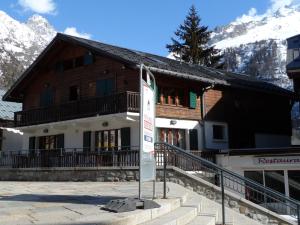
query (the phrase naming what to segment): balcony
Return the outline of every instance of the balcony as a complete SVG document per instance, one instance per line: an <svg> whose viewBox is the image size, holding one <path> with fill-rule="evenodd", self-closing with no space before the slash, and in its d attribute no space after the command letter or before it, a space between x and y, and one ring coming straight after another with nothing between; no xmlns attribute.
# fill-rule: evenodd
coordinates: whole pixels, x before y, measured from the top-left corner
<svg viewBox="0 0 300 225"><path fill-rule="evenodd" d="M105 115L126 112L139 112L139 93L135 92L125 92L123 93L119 93L103 97L99 97L84 99L77 101L43 108L39 108L25 111L15 112L14 116L15 126L17 127L33 125L54 122L76 119L80 118L91 117L99 115Z"/></svg>

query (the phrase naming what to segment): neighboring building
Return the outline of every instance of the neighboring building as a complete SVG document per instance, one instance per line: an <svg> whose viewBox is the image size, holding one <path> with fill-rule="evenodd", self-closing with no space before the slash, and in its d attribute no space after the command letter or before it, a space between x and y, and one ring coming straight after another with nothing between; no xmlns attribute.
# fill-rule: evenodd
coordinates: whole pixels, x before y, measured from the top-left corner
<svg viewBox="0 0 300 225"><path fill-rule="evenodd" d="M299 95L300 95L300 35L297 35L287 39L287 62L286 69L288 77L293 80L294 87L294 91ZM295 145L300 145L300 117L299 119L300 113L300 105L298 101L298 106L299 108L297 113L297 117L293 119L292 140L292 144Z"/></svg>
<svg viewBox="0 0 300 225"><path fill-rule="evenodd" d="M6 151L20 151L22 148L22 143L23 139L22 134L19 130L14 129L14 112L19 111L23 108L22 107L20 103L7 102L0 100L0 153ZM5 91L4 90L0 90L0 99L2 99L2 97L5 93Z"/></svg>
<svg viewBox="0 0 300 225"><path fill-rule="evenodd" d="M62 34L58 34L31 66L24 73L4 96L4 100L23 104L22 111L15 113L15 126L24 133L22 149L84 148L89 151L97 149L108 150L113 148L118 150L122 146L138 146L139 110L139 66L142 62L153 72L157 81L157 103L156 112L157 140L168 142L188 150L266 147L281 147L290 145L291 130L291 120L290 111L296 98L294 93L271 84L263 82L249 76L188 64L163 57Z"/></svg>
<svg viewBox="0 0 300 225"><path fill-rule="evenodd" d="M300 122L299 118L295 118L292 122L293 123L291 144L295 146L288 148L277 148L282 146L278 143L283 141L281 136L273 136L272 141L274 145L273 148L241 149L228 150L225 155L218 155L217 160L218 164L262 184L295 199L300 200L300 150L298 146L300 145ZM295 93L297 94L297 98L292 100L299 103L300 89L300 35L298 35L287 39L288 48L287 51L287 63L286 67L289 78L293 80ZM276 126L278 125L276 120L274 120L272 125ZM283 117L278 116L277 120L281 120ZM296 113L299 115L299 108ZM260 142L263 143L264 139Z"/></svg>

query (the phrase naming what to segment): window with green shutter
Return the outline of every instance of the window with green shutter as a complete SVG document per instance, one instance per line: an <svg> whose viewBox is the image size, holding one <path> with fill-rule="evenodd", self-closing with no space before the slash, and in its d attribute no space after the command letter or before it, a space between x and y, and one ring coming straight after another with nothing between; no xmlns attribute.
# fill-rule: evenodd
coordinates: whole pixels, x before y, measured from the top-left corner
<svg viewBox="0 0 300 225"><path fill-rule="evenodd" d="M89 52L90 53L85 54L84 57L83 63L84 65L88 65L93 64L94 60L94 58L93 54Z"/></svg>
<svg viewBox="0 0 300 225"><path fill-rule="evenodd" d="M196 109L197 103L197 94L195 92L191 91L189 93L189 101L190 103L189 107L193 109Z"/></svg>
<svg viewBox="0 0 300 225"><path fill-rule="evenodd" d="M96 95L99 96L104 96L113 94L115 91L115 79L113 78L109 78L111 79L105 79L97 80L96 85Z"/></svg>

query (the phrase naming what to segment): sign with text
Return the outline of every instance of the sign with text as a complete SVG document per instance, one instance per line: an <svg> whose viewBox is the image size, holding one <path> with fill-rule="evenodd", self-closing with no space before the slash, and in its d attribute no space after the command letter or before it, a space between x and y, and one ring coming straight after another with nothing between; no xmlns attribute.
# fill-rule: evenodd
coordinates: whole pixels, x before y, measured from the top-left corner
<svg viewBox="0 0 300 225"><path fill-rule="evenodd" d="M155 131L155 90L151 86L150 76L147 71L147 83L142 78L141 85L141 95L142 99L141 116L141 130L140 145L141 149L140 152L141 156L140 158L141 162L140 166L141 178L141 182L150 181L155 180L156 174L156 166L154 153Z"/></svg>
<svg viewBox="0 0 300 225"><path fill-rule="evenodd" d="M254 158L254 164L259 165L272 165L289 164L300 164L300 156L275 156L273 157L260 157Z"/></svg>

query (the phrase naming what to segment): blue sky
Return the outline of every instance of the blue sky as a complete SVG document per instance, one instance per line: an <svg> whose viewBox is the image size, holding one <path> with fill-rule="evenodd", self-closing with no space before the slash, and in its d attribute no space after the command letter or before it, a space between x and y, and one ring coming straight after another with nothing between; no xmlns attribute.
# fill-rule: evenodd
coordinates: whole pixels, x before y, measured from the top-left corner
<svg viewBox="0 0 300 225"><path fill-rule="evenodd" d="M243 15L248 13L251 8L255 8L257 14L262 14L272 7L277 4L289 3L294 0L147 0L47 0L0 0L0 10L4 11L14 18L21 21L26 21L32 14L37 13L45 17L58 31L62 32L69 28L74 32L74 28L79 33L84 34L92 39L112 44L134 49L153 53L161 55L168 55L165 45L170 42L170 39L180 23L182 23L191 5L195 5L202 19L202 23L212 29L217 26L226 24Z"/></svg>

